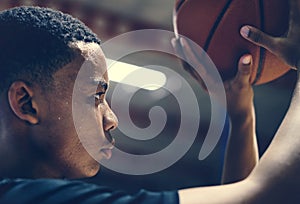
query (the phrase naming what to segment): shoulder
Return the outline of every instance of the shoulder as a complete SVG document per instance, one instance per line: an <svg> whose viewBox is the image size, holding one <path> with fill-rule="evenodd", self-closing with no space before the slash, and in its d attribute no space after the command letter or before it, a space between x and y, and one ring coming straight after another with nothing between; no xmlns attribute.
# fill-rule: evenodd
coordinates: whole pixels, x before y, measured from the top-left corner
<svg viewBox="0 0 300 204"><path fill-rule="evenodd" d="M106 187L78 181L55 179L37 179L33 180L29 179L4 179L0 181L0 203L117 203L157 203L178 203L178 195L176 191L161 192L157 193L143 190L134 195L130 195L120 191L114 191Z"/></svg>

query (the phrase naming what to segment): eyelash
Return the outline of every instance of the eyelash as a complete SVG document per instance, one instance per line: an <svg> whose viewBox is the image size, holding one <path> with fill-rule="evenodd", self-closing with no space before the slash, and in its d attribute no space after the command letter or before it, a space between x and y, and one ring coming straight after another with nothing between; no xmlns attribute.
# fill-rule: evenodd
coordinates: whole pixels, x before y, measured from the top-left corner
<svg viewBox="0 0 300 204"><path fill-rule="evenodd" d="M95 105L98 106L99 104L104 102L104 97L105 93L101 92L99 92L93 95L93 96L95 100Z"/></svg>

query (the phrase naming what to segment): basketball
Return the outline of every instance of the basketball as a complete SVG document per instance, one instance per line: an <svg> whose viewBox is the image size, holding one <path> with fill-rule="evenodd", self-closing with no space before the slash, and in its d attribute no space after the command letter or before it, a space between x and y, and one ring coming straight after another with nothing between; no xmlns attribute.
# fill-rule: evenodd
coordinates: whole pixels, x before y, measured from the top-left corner
<svg viewBox="0 0 300 204"><path fill-rule="evenodd" d="M244 54L251 54L253 57L253 64L254 68L250 79L252 84L262 84L273 80L285 74L291 68L278 58L268 51L249 42L240 35L240 30L243 25L250 25L256 27L269 34L278 37L286 34L288 30L289 20L289 8L288 1L284 0L253 0L249 1L245 0L177 0L174 10L174 30L176 34L180 34L189 38L198 44L205 50L216 66L223 80L232 79L237 72L239 58Z"/></svg>

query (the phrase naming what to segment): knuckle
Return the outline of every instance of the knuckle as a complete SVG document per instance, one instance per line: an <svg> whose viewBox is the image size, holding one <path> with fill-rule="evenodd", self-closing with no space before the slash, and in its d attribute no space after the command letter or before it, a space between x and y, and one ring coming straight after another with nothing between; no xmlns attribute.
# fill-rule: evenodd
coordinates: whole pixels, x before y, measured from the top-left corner
<svg viewBox="0 0 300 204"><path fill-rule="evenodd" d="M252 31L249 33L249 36L253 41L257 43L261 43L262 42L262 38L263 38L261 33Z"/></svg>
<svg viewBox="0 0 300 204"><path fill-rule="evenodd" d="M236 90L241 90L247 87L247 83L245 82L244 78L241 77L239 78L234 81L234 83L232 83L232 88Z"/></svg>
<svg viewBox="0 0 300 204"><path fill-rule="evenodd" d="M239 77L245 78L243 77L247 77L251 74L251 70L249 69L243 68L245 69L241 69L240 71L240 75L242 75Z"/></svg>

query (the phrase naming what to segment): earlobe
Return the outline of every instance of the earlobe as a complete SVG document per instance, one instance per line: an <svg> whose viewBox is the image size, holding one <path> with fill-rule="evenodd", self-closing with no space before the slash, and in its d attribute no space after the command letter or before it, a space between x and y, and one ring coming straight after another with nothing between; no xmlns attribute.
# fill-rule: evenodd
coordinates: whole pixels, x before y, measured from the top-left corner
<svg viewBox="0 0 300 204"><path fill-rule="evenodd" d="M9 88L8 93L8 99L10 106L12 110L18 118L27 122L33 125L37 124L39 122L38 113L38 107L36 103L33 99L33 89L30 87L25 83L21 81L15 81L17 82L13 82Z"/></svg>

